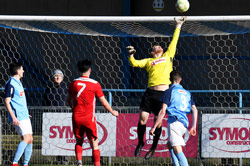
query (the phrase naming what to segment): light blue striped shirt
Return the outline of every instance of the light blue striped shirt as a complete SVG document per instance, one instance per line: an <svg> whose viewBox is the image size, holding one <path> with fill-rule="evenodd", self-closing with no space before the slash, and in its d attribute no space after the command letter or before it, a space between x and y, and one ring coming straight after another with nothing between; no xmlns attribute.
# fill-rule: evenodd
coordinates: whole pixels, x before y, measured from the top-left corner
<svg viewBox="0 0 250 166"><path fill-rule="evenodd" d="M26 98L25 94L24 89L20 80L16 80L16 79L12 77L6 82L5 89L5 98L10 97L11 97L11 101L10 104L12 108L12 110L15 115L19 121L27 119L29 119L29 115L28 111ZM9 116L9 121L12 122L12 119L10 115Z"/></svg>

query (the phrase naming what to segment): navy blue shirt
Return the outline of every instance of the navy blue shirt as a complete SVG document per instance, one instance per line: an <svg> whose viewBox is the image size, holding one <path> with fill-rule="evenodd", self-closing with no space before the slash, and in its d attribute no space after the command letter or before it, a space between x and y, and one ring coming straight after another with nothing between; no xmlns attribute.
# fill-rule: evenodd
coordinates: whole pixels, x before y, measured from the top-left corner
<svg viewBox="0 0 250 166"><path fill-rule="evenodd" d="M168 121L168 123L171 123L177 120L181 122L187 128L189 124L188 117L187 119L187 114L190 113L191 109L191 106L195 104L191 95L190 92L189 92L183 88L180 84L173 84L170 88L165 91L161 99L161 101L167 105Z"/></svg>

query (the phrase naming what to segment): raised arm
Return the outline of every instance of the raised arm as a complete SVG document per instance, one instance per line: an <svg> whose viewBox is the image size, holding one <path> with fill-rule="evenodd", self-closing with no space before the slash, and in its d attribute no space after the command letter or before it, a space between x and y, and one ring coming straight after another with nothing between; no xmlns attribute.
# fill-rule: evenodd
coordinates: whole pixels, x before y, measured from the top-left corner
<svg viewBox="0 0 250 166"><path fill-rule="evenodd" d="M176 24L176 29L175 29L171 43L169 44L167 52L164 55L166 56L167 55L173 58L175 56L177 43L179 38L181 28L183 24L186 20L186 17L182 17L179 19L175 17L174 20L175 18Z"/></svg>
<svg viewBox="0 0 250 166"><path fill-rule="evenodd" d="M140 60L136 60L134 57L134 55L136 52L136 51L133 46L128 46L126 47L128 54L128 58L131 66L134 67L144 68L146 64L147 61L144 59Z"/></svg>
<svg viewBox="0 0 250 166"><path fill-rule="evenodd" d="M191 129L189 130L189 134L193 136L197 135L196 134L197 119L198 117L198 111L195 105L192 105L191 110L192 108L193 122Z"/></svg>
<svg viewBox="0 0 250 166"><path fill-rule="evenodd" d="M99 99L105 109L109 111L112 115L117 117L119 115L118 111L112 109L110 105L107 100L106 100L104 96L100 97Z"/></svg>

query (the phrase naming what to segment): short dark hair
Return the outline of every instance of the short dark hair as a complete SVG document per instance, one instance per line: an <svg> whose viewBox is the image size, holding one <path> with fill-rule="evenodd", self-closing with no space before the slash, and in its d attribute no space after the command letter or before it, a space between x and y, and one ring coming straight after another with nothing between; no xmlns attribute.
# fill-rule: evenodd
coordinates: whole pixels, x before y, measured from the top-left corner
<svg viewBox="0 0 250 166"><path fill-rule="evenodd" d="M84 60L82 60L78 61L77 65L78 69L79 72L84 73L88 71L89 69L90 67L91 69L91 61L86 59Z"/></svg>
<svg viewBox="0 0 250 166"><path fill-rule="evenodd" d="M171 72L170 75L170 81L172 82L177 81L182 78L182 73L179 71L175 70Z"/></svg>
<svg viewBox="0 0 250 166"><path fill-rule="evenodd" d="M10 64L9 67L9 71L12 76L16 75L17 74L17 70L21 68L22 66L23 65L19 62L14 62Z"/></svg>

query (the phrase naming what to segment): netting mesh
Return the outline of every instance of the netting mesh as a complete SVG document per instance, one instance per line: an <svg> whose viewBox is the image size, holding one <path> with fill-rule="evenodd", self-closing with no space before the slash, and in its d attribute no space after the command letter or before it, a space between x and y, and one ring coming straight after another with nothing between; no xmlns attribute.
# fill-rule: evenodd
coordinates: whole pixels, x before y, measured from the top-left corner
<svg viewBox="0 0 250 166"><path fill-rule="evenodd" d="M24 76L22 80L29 106L46 106L44 100L45 90L52 77L53 69L61 69L65 75L63 81L66 85L78 76L76 65L78 60L86 58L93 62L91 77L100 82L106 97L111 97L112 105L123 109L122 113L138 113L138 107L147 84L147 74L145 70L131 67L128 62L125 47L132 44L137 51L135 57L137 59L149 58L152 45L159 44L166 50L170 42L175 26L174 22L157 23L145 22L138 23L134 22L93 23L87 22L44 22L0 21L0 80L1 96L4 95L4 86L9 77L7 69L11 62L18 60L23 62L25 71ZM250 107L249 81L250 75L250 57L249 53L250 47L250 26L249 21L237 21L233 22L186 22L183 26L177 48L177 52L174 61L174 68L183 72L182 86L191 91L198 107L212 107L216 113L235 113L230 107ZM40 159L33 158L32 163L36 161L40 164L56 165L56 157L41 157L42 113L44 109L32 112L36 118L34 127L34 137L37 142L34 155ZM101 159L107 166L110 162L114 165L171 165L169 158L155 158L150 161L128 157L105 157ZM3 154L9 154L3 156L4 165L9 164L18 140L9 139L9 135L15 135L14 131L5 119L6 113L2 114L3 130ZM238 164L238 159L202 159L206 165L227 164ZM199 159L188 158L191 165L198 165ZM72 165L75 161L74 157L67 159ZM87 163L92 163L92 158L85 158ZM214 107L228 107L219 111ZM243 113L248 113L247 109L242 109ZM1 106L5 102L1 97ZM249 160L244 160L244 163L249 164ZM65 108L62 112L69 112ZM130 111L133 106L137 108Z"/></svg>
<svg viewBox="0 0 250 166"><path fill-rule="evenodd" d="M142 69L130 67L125 49L126 45L133 45L137 51L135 58L141 59L150 57L150 49L155 44L159 44L166 50L171 40L171 36L174 30L174 23L111 23L53 22L6 22L0 22L1 28L0 52L1 64L1 88L8 78L7 71L8 65L13 61L18 60L23 61L26 72L23 81L27 96L29 105L44 105L43 100L44 89L50 80L54 69L59 69L63 70L65 76L63 81L67 84L77 76L76 64L79 59L88 58L94 62L93 71L91 77L99 81L104 89L146 89L147 73ZM239 101L240 95L238 92L230 92L230 90L249 90L249 49L250 51L248 21L244 22L186 22L183 27L177 48L177 51L174 62L174 68L184 72L183 84L186 89L193 90L228 90L228 92L212 92L194 93L195 98L198 106L223 107L236 107L240 105ZM126 93L122 91L112 93L113 101L113 105L120 106L139 105L139 99L143 93ZM249 93L243 92L242 106L249 106ZM148 33L149 28L154 33Z"/></svg>

